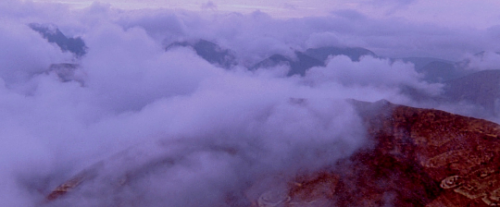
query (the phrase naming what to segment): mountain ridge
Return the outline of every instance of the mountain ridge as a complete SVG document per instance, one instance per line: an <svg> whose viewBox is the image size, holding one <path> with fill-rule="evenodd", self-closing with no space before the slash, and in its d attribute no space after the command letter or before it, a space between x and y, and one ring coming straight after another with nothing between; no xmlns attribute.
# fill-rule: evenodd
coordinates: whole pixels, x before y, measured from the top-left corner
<svg viewBox="0 0 500 207"><path fill-rule="evenodd" d="M380 101L373 103L351 100L350 102L362 118L371 141L367 142L367 146L359 150L349 158L342 159L323 170L304 174L299 172L296 177L288 181L287 188L272 192L262 192L260 197L247 197L248 202L239 202L244 206L262 207L267 206L329 206L333 205L348 206L382 206L391 204L397 206L423 206L427 207L440 206L456 207L461 206L473 206L482 207L500 205L500 144L500 125L485 120L457 115L434 109L425 109L393 104L387 101ZM107 162L102 162L95 167L85 171L58 187L47 196L48 203L64 198L68 194L78 193L79 185L93 179L97 174L88 172L99 172L99 166L105 166ZM133 174L129 174L128 180L119 183L118 188L141 177L134 178ZM166 158L152 164L168 165L173 164ZM484 173L479 177L474 177L479 172ZM485 186L488 182L493 184ZM244 195L248 193L240 192Z"/></svg>

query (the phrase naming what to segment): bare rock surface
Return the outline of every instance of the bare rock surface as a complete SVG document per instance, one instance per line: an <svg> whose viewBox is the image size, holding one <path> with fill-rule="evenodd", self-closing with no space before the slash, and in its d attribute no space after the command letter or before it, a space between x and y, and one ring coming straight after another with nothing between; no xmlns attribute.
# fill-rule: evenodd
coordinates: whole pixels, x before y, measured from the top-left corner
<svg viewBox="0 0 500 207"><path fill-rule="evenodd" d="M370 142L366 147L359 150L349 158L342 159L323 170L318 172L299 173L280 188L263 189L256 197L251 183L246 191L242 193L249 203L244 202L237 205L248 205L256 207L279 206L287 207L298 206L425 206L429 207L446 206L450 207L467 206L483 207L490 206L500 206L500 125L485 120L461 116L434 109L424 109L392 104L386 101L371 103L351 100L360 115L366 127ZM75 189L85 181L92 178L97 171L90 170L79 175L56 188L47 198L49 203L73 193L79 193ZM116 183L117 187L131 181L132 174L128 172L129 178ZM157 162L164 165L169 162Z"/></svg>

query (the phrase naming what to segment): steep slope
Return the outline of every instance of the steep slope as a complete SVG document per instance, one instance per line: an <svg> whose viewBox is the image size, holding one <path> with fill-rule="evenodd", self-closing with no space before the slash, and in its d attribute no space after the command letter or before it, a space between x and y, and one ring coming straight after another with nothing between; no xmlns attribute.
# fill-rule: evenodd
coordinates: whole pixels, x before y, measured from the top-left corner
<svg viewBox="0 0 500 207"><path fill-rule="evenodd" d="M271 193L264 193L253 205L257 207L270 206L424 206L428 207L439 206L453 207L466 206L500 206L500 126L494 123L479 119L460 116L437 110L415 108L397 105L384 101L373 103L352 101L363 118L372 141L372 145L360 151L348 159L339 161L332 169L302 175L289 182L288 189L282 192L288 196L281 196L281 200L268 198Z"/></svg>
<svg viewBox="0 0 500 207"><path fill-rule="evenodd" d="M353 104L362 118L367 130L370 140L369 144L349 158L342 159L328 168L318 172L298 173L296 177L287 181L286 187L262 191L256 198L254 188L251 184L244 192L234 192L238 195L245 197L249 201L228 205L261 207L268 206L444 206L452 207L467 206L483 207L500 205L500 125L488 121L461 116L437 110L416 108L392 104L386 101L371 103L352 100ZM164 158L146 162L139 165L123 169L126 176L121 179L119 175L108 174L100 187L125 188L129 183L153 170L166 170L174 159ZM64 196L77 193L80 185L103 176L98 173L105 173L106 161L95 165L60 186L47 196L48 205ZM224 153L231 153L229 149L219 149ZM138 159L125 156L124 161ZM128 155L119 154L114 158Z"/></svg>
<svg viewBox="0 0 500 207"><path fill-rule="evenodd" d="M384 200L384 193L393 193L391 203L397 206L484 206L499 204L497 189L500 189L499 165L500 139L500 126L494 123L483 120L460 116L437 110L416 108L394 105L387 102L372 104L357 102L357 106L368 127L368 132L376 140L374 149L365 151L352 158L351 162L358 163L373 169L362 171L364 176L357 176L368 182L374 178L383 178L379 181L387 184L386 190L381 189L380 185L362 187L362 190L379 189L375 191L380 203ZM364 197L355 196L353 202L365 201L373 206L378 206L372 201Z"/></svg>

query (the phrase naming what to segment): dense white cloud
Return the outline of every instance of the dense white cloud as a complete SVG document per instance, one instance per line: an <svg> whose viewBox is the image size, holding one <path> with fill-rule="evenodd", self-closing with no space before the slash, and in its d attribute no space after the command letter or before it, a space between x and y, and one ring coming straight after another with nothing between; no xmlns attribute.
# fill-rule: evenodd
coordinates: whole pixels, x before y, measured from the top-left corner
<svg viewBox="0 0 500 207"><path fill-rule="evenodd" d="M27 72L22 80L14 79L8 72L0 75L5 81L2 88L2 126L9 130L2 130L4 151L9 153L2 162L3 167L2 178L12 181L2 186L1 191L9 191L5 205L20 206L38 205L51 189L74 173L95 161L133 145L162 141L176 141L181 149L193 143L204 146L229 147L235 146L241 151L239 159L258 163L254 167L233 163L230 158L219 158L216 152L206 148L184 155L189 162L200 166L194 169L177 166L182 173L163 178L169 182L173 179L183 180L176 188L184 188L184 194L170 202L181 206L191 191L191 178L185 174L193 174L199 182L211 182L222 181L226 172L213 169L216 165L224 165L237 178L289 172L293 172L299 168L313 169L325 166L340 157L347 156L363 143L363 132L360 122L350 106L344 100L322 94L307 86L300 86L296 80L270 76L265 73L253 74L240 68L233 71L225 71L210 64L196 55L194 51L182 47L165 52L162 44L152 37L141 27L123 27L105 21L87 30L83 37L89 49L87 54L77 62L81 82L61 82L56 73L48 70L49 64L72 60L61 58L50 58L52 53L57 57L65 57L56 46L50 44L23 23L12 26L22 28L23 33L2 40L11 42L17 38L32 39L36 43L11 44L14 49L27 48L34 51L28 56L18 51L21 56L8 58L2 65L10 67L13 72ZM144 190L152 193L158 187L166 192L173 190L172 186L145 185ZM226 188L212 187L208 184L203 188L208 192L228 193ZM20 88L28 86L30 90L12 90L9 86L9 81L14 81ZM200 201L221 202L220 198L206 195ZM104 205L107 201L103 196L96 196L98 204ZM306 103L295 103L294 99L306 98ZM326 153L326 158L318 157L316 150ZM36 64L22 65L31 57ZM257 149L245 147L250 143L257 143ZM109 169L118 174L121 168ZM249 172L239 170L245 167ZM208 173L199 167L213 172ZM38 192L32 192L34 186ZM156 159L152 156L145 159Z"/></svg>
<svg viewBox="0 0 500 207"><path fill-rule="evenodd" d="M0 76L6 84L14 84L20 81L24 81L30 76L43 71L47 69L52 63L65 61L64 60L70 56L65 56L55 45L51 45L38 34L32 30L26 25L19 24L7 21L4 21L0 27L0 42L2 46L0 49Z"/></svg>
<svg viewBox="0 0 500 207"><path fill-rule="evenodd" d="M389 59L381 59L369 56L362 57L362 59L358 62L353 62L346 56L337 56L329 60L326 68L318 67L312 69L308 71L307 78L310 78L312 82L319 83L337 82L347 86L369 86L383 89L397 89L398 87L405 86L411 87L432 95L438 95L441 91L442 84L430 84L423 81L422 80L423 75L416 72L413 64L407 63L400 61L391 62Z"/></svg>
<svg viewBox="0 0 500 207"><path fill-rule="evenodd" d="M117 174L156 159L171 158L179 163L172 166L164 177L154 173L150 177L156 185L146 179L137 183L137 189L151 193L151 202L141 206L168 202L174 206L199 206L199 202L223 205L227 192L249 188L247 181L276 176L293 176L299 171L323 168L364 145L364 130L358 116L346 100L352 98L368 101L384 99L400 103L412 103L412 98L402 91L406 86L433 95L440 93L441 85L425 83L412 64L382 58L364 57L357 63L343 56L329 58L326 67L311 68L304 77L285 77L287 65L249 72L246 68L274 54L293 57L296 50L325 46L367 47L382 56L436 56L454 59L476 50L493 50L499 46L491 40L497 37L494 28L487 30L473 30L429 24L414 23L399 19L374 19L353 10L336 11L327 16L292 19L275 19L266 13L257 11L249 14L154 10L120 11L109 5L97 3L81 10L73 10L61 5L35 2L3 1L0 5L0 21L0 82L0 170L0 206L37 206L55 186L94 163L133 146L139 146L123 153L131 157L130 163L120 160L104 169L107 174ZM230 70L216 67L200 57L190 47L178 47L165 51L165 46L177 41L192 41L202 38L235 52L239 65ZM74 59L27 26L31 22L56 24L67 36L81 36L88 48L87 54L80 59ZM133 195L128 193L106 194L106 186L100 191L89 192L96 200L74 197L61 200L61 205L107 205L111 198ZM72 69L75 80L61 80L57 70L49 70L49 65L68 62L79 66ZM494 52L483 58L489 63L496 63ZM104 176L88 186L99 186L99 180L108 178ZM471 65L486 64L472 61ZM218 9L224 8L214 1Z"/></svg>
<svg viewBox="0 0 500 207"><path fill-rule="evenodd" d="M466 61L465 63L467 68L471 70L495 70L500 69L500 54L496 52L486 51L473 55L469 55L471 54L465 56Z"/></svg>

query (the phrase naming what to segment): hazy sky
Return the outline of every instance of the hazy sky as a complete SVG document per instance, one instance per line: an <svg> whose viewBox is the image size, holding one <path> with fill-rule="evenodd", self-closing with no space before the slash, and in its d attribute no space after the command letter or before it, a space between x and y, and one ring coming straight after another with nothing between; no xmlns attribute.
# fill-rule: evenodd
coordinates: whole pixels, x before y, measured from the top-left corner
<svg viewBox="0 0 500 207"><path fill-rule="evenodd" d="M403 18L419 22L429 22L454 25L455 26L467 26L483 28L498 24L500 21L500 1L494 0L483 0L479 1L467 0L442 0L438 1L426 0L316 0L310 0L306 1L300 0L275 0L271 1L257 0L214 0L210 1L202 0L171 0L167 1L159 0L102 0L98 2L109 4L122 9L153 8L165 8L195 10L209 10L215 12L236 12L247 13L259 10L267 13L275 17L285 18L292 17L299 17L315 15L327 15L333 11L342 10L355 10L369 17L384 18ZM84 7L92 4L95 1L87 0L35 0L35 2L57 2L71 5L77 7Z"/></svg>
<svg viewBox="0 0 500 207"><path fill-rule="evenodd" d="M126 154L114 164L107 164L102 174L72 196L66 196L60 205L50 203L43 206L115 206L121 203L150 202L140 206L198 207L207 205L221 206L235 194L240 200L257 199L267 189L266 182L288 183L283 177L325 169L367 144L362 121L348 99L373 102L384 99L394 103L472 114L476 113L476 106L465 103L427 103L414 100L409 92L416 91L420 94L436 95L443 91L444 84L427 82L423 73L416 70L413 63L387 58L410 57L431 57L464 63L466 68L475 70L498 69L500 54L499 0L464 1L453 0L288 0L101 0L99 5L87 0L0 0L0 206L18 207L40 207L46 196L59 185L95 163ZM341 47L361 47L373 51L378 57L365 56L356 62L345 56L330 57L322 66L312 67L302 76L285 76L290 69L287 64L247 70L276 54L299 61L296 51L328 46ZM201 39L210 41L221 47L224 60L235 60L238 64L228 70L204 59L191 47L167 47L171 45L193 44ZM42 28L44 35L53 35L69 45L71 38L81 38L85 43L88 53L77 58L60 46L49 41L32 28ZM117 193L110 189L128 176L128 172L141 174L133 186ZM148 163L174 163L143 174ZM259 186L253 197L245 198L250 180ZM58 30L70 39L61 38ZM225 206L250 206L244 204Z"/></svg>

